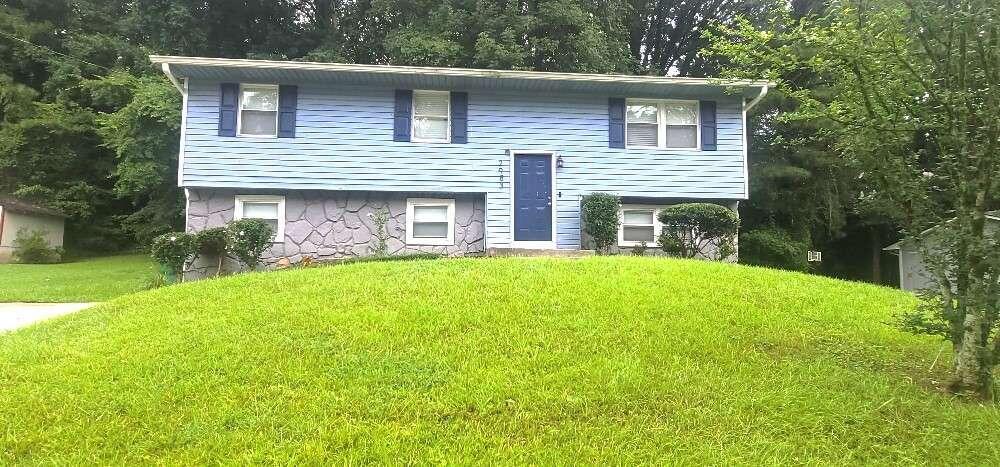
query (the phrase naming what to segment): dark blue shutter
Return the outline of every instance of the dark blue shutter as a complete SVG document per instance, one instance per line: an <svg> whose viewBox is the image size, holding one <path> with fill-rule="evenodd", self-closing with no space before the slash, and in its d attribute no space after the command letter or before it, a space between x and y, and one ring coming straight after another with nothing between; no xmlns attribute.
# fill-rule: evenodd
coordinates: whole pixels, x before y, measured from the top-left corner
<svg viewBox="0 0 1000 467"><path fill-rule="evenodd" d="M625 98L609 98L609 148L625 148Z"/></svg>
<svg viewBox="0 0 1000 467"><path fill-rule="evenodd" d="M701 149L705 151L713 151L717 150L717 128L716 105L716 101L700 101L701 135Z"/></svg>
<svg viewBox="0 0 1000 467"><path fill-rule="evenodd" d="M236 132L238 89L240 87L235 83L220 83L220 103L218 132L219 136L236 136Z"/></svg>
<svg viewBox="0 0 1000 467"><path fill-rule="evenodd" d="M413 90L395 90L394 132L393 141L408 142L411 140L411 128L412 108Z"/></svg>
<svg viewBox="0 0 1000 467"><path fill-rule="evenodd" d="M297 92L297 86L291 85L279 85L279 96L278 137L285 138L294 138L296 126Z"/></svg>
<svg viewBox="0 0 1000 467"><path fill-rule="evenodd" d="M457 144L463 144L467 143L468 97L468 93L464 92L450 92L451 122L451 142Z"/></svg>

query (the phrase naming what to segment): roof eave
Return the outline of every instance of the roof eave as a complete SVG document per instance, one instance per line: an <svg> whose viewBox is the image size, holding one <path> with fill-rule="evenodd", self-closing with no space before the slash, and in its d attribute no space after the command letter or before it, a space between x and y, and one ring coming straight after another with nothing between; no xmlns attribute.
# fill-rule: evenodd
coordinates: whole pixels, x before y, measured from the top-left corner
<svg viewBox="0 0 1000 467"><path fill-rule="evenodd" d="M164 64L184 66L223 67L243 69L260 69L309 71L351 73L374 73L390 75L432 75L452 77L495 79L512 79L563 82L585 82L590 83L660 85L683 86L713 86L757 89L775 84L765 80L725 80L717 78L663 77L655 76L572 73L434 67L400 66L310 62L236 59L151 55L150 60L155 64Z"/></svg>

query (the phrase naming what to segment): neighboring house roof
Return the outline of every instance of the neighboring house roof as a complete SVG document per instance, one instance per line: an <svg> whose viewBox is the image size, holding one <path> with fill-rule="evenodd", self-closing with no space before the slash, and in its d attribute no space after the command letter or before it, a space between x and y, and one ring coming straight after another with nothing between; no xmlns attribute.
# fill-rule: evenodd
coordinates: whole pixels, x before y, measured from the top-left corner
<svg viewBox="0 0 1000 467"><path fill-rule="evenodd" d="M904 239L882 249L885 251L895 251L901 249L904 243L905 243L910 239ZM986 219L994 221L1000 222L1000 210L986 212ZM924 234L935 228L933 227L921 232Z"/></svg>
<svg viewBox="0 0 1000 467"><path fill-rule="evenodd" d="M215 80L231 80L244 82L315 81L425 89L454 89L475 88L543 92L561 91L566 92L600 93L618 96L638 97L659 95L667 91L676 97L697 96L721 93L724 88L733 88L747 97L757 96L763 89L774 84L763 80L755 81L700 78L522 71L354 64L167 56L152 55L149 60L164 67L164 71L175 76Z"/></svg>
<svg viewBox="0 0 1000 467"><path fill-rule="evenodd" d="M6 211L24 214L32 214L63 218L68 216L56 210L52 209L28 202L15 199L11 197L6 197L0 196L0 206Z"/></svg>

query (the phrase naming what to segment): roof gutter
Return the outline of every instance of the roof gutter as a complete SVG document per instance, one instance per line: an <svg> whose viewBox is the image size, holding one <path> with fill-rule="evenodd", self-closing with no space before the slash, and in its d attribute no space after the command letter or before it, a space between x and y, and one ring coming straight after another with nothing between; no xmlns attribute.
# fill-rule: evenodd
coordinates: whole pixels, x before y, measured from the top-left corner
<svg viewBox="0 0 1000 467"><path fill-rule="evenodd" d="M748 112L760 102L767 94L769 89L770 83L765 83L761 88L758 96L748 103L745 109Z"/></svg>
<svg viewBox="0 0 1000 467"><path fill-rule="evenodd" d="M151 63L165 65L170 64L186 67L228 67L240 69L258 69L353 73L372 73L403 76L410 75L431 75L447 77L502 79L523 79L528 80L603 83L676 85L753 87L772 84L766 81L748 80L722 80L715 78L702 78L581 73L549 72L460 68L383 65L261 60L214 58L150 55ZM164 68L164 73L170 73Z"/></svg>

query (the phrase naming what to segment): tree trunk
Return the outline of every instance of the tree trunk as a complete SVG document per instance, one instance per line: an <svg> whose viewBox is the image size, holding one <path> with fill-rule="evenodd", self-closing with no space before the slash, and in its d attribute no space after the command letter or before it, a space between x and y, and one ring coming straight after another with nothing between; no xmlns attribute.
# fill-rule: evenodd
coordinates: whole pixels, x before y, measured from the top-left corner
<svg viewBox="0 0 1000 467"><path fill-rule="evenodd" d="M984 318L981 311L975 310L969 310L965 316L963 337L955 359L954 381L952 383L952 390L957 393L963 393L971 395L977 395L985 399L990 397L992 386L992 377L990 369L984 365L986 349L983 341L982 326Z"/></svg>
<svg viewBox="0 0 1000 467"><path fill-rule="evenodd" d="M882 251L881 242L881 235L878 227L872 227L870 234L871 242L872 282L876 284L881 284L881 255Z"/></svg>

